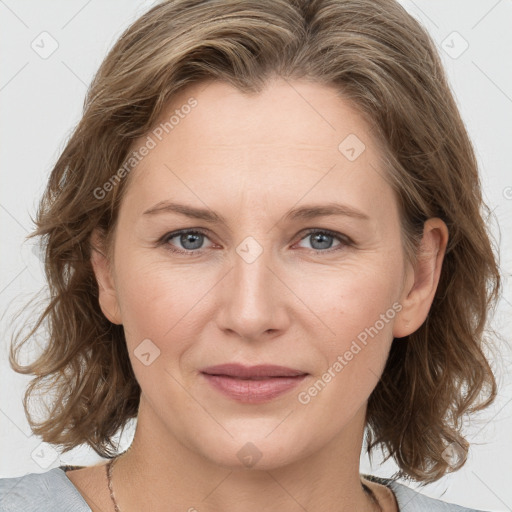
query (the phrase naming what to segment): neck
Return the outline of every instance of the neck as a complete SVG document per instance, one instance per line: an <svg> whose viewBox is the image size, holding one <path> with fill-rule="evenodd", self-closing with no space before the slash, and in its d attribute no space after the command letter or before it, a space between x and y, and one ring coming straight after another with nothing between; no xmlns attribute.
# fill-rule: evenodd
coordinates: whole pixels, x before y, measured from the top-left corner
<svg viewBox="0 0 512 512"><path fill-rule="evenodd" d="M311 446L311 453L296 454L294 458L283 464L275 458L263 465L265 448L259 462L252 467L244 467L239 464L219 464L178 441L157 419L141 398L136 432L131 447L116 460L112 481L117 504L122 512L147 509L157 512L168 510L171 502L174 509L192 512L212 512L220 510L227 512L253 512L265 510L320 512L326 510L346 512L355 510L369 512L379 511L379 506L363 488L359 472L359 462L364 426L365 409L361 409L344 431L321 448ZM215 459L215 449L208 452Z"/></svg>

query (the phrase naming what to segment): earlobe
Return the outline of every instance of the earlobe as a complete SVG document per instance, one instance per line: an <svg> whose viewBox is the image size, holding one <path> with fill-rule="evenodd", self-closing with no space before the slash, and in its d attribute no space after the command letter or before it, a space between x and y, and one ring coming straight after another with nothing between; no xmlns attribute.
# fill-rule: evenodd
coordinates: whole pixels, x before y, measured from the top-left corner
<svg viewBox="0 0 512 512"><path fill-rule="evenodd" d="M396 318L393 328L393 336L397 338L404 337L416 331L423 324L429 313L439 282L441 270L449 235L447 225L440 218L431 218L425 222L423 234L417 261L415 267L409 265L401 300L402 309Z"/></svg>
<svg viewBox="0 0 512 512"><path fill-rule="evenodd" d="M99 302L102 311L108 320L117 325L121 325L122 321L118 302L115 284L112 276L110 263L106 255L107 253L104 249L103 239L97 230L94 230L91 236L91 264L98 284Z"/></svg>

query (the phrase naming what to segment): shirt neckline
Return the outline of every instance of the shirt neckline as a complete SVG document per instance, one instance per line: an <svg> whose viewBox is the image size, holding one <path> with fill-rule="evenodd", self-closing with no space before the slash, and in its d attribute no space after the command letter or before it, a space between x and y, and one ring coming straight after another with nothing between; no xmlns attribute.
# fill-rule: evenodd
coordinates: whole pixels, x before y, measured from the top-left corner
<svg viewBox="0 0 512 512"><path fill-rule="evenodd" d="M390 489L394 496L399 510L400 512L400 505L396 490L395 483L394 479L385 478L373 475L367 474L361 474L366 480L383 485ZM82 495L68 476L67 476L66 472L71 470L82 469L89 466L77 465L62 465L57 468L61 470L75 493L79 495L79 496L87 507L91 510L89 506L85 500Z"/></svg>

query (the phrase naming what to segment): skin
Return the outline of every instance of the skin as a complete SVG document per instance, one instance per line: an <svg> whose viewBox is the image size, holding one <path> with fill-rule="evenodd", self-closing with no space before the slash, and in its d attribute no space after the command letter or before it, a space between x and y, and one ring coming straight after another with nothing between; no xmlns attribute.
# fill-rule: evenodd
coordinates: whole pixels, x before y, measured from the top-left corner
<svg viewBox="0 0 512 512"><path fill-rule="evenodd" d="M425 256L414 266L404 259L398 208L391 186L384 180L379 147L363 118L331 86L275 79L258 95L245 95L223 82L198 83L177 95L161 119L166 119L193 95L199 103L131 172L121 205L111 260L95 232L92 261L99 287L101 308L110 321L124 326L130 358L142 392L135 438L129 450L115 463L113 480L116 498L121 510L176 510L258 512L262 510L304 511L367 511L376 510L361 486L359 466L367 401L382 372L394 337L401 338L417 330L427 317L437 286L448 237L447 226L437 217L425 223L422 247ZM299 387L265 404L239 403L215 391L198 372L201 367L235 361L247 364L280 364L309 373ZM365 329L372 325L397 302L402 308L307 405L297 401L298 392L308 390ZM109 496L103 464L66 473L94 510L114 510ZM338 216L286 221L283 216L293 207L340 202L368 214L369 220ZM144 211L165 199L215 211L226 218L226 226L176 214L143 215ZM173 253L169 248L186 251L194 243L182 244L178 236L158 246L163 235L183 228L207 230L194 256ZM337 149L348 134L355 134L367 148L352 162ZM253 237L264 251L249 264L235 250L248 237ZM146 367L133 352L148 337L161 353ZM370 484L385 512L397 510L393 493L382 485ZM246 467L236 454L250 441L262 454L255 466ZM323 245L309 228L339 232L341 239L327 238ZM348 236L354 243L345 245L343 236ZM145 136L132 147L141 147Z"/></svg>

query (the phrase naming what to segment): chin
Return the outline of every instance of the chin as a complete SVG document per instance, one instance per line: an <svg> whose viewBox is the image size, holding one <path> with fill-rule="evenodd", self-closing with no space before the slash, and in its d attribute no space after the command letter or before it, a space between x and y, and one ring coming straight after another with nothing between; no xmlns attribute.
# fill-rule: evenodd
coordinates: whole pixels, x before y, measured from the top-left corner
<svg viewBox="0 0 512 512"><path fill-rule="evenodd" d="M267 436L271 429L259 429L254 436L248 435L247 430L242 435L227 439L224 437L222 442L217 438L200 446L196 445L195 450L216 465L232 471L247 470L260 470L264 471L284 467L306 456L310 452L314 451L319 448L315 446L300 445L295 441L294 436L290 436L288 432L280 435L275 432Z"/></svg>

